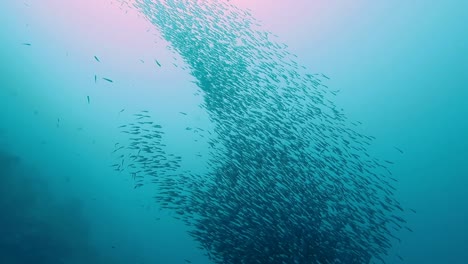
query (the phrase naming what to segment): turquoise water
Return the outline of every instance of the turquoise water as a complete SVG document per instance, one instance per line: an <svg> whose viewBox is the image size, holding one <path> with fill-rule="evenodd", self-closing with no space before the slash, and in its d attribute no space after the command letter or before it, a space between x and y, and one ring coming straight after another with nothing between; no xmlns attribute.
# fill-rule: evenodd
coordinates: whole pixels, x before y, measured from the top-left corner
<svg viewBox="0 0 468 264"><path fill-rule="evenodd" d="M118 1L84 1L80 3L51 0L2 3L0 102L0 192L0 263L333 263L338 258L343 263L385 262L390 263L466 263L468 248L466 177L468 173L467 107L468 67L466 21L468 6L463 1L391 3L320 1L275 2L213 1L142 1L128 5Z"/></svg>

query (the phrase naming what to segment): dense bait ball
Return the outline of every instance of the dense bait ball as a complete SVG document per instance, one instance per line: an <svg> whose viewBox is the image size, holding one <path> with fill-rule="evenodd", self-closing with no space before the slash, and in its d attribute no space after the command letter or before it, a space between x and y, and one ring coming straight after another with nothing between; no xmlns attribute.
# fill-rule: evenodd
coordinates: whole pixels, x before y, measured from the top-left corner
<svg viewBox="0 0 468 264"><path fill-rule="evenodd" d="M139 1L134 5L161 31L162 35L182 57L197 81L197 85L205 93L204 106L215 126L215 135L210 142L212 158L209 162L210 172L205 175L195 175L188 172L180 173L177 157L166 155L159 144L162 135L152 123L129 124L126 132L135 135L130 144L140 153L131 159L139 168L134 177L153 176L158 187L155 198L163 207L173 209L188 224L193 226L191 233L215 263L367 263L380 260L388 253L394 235L406 222L401 216L403 209L393 195L393 179L386 166L387 162L371 157L366 150L373 138L356 132L341 110L337 109L331 100L335 93L322 84L327 76L308 73L287 50L287 46L273 41L273 34L257 29L258 24L249 13L238 9L224 1ZM148 131L142 133L144 125Z"/></svg>

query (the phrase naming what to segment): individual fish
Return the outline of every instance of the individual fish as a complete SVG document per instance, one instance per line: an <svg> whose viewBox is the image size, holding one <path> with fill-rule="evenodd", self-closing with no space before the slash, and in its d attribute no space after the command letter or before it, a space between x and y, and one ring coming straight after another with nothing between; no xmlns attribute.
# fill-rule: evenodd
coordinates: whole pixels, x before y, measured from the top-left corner
<svg viewBox="0 0 468 264"><path fill-rule="evenodd" d="M327 75L323 74L321 74L321 76L328 80L330 79Z"/></svg>
<svg viewBox="0 0 468 264"><path fill-rule="evenodd" d="M399 149L401 148L395 147L394 148L402 154L404 154L403 150Z"/></svg>
<svg viewBox="0 0 468 264"><path fill-rule="evenodd" d="M112 80L108 78L103 77L102 79L108 82L113 83L113 80Z"/></svg>
<svg viewBox="0 0 468 264"><path fill-rule="evenodd" d="M100 62L99 58L96 56L94 56L94 59L98 62Z"/></svg>
<svg viewBox="0 0 468 264"><path fill-rule="evenodd" d="M113 151L112 153L114 153L124 148L124 146L122 146L118 148Z"/></svg>

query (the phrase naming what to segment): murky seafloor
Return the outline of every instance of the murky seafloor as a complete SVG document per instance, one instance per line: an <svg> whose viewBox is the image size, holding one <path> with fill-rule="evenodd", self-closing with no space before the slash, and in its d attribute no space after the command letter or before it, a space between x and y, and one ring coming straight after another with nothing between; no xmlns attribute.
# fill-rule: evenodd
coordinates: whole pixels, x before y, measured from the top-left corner
<svg viewBox="0 0 468 264"><path fill-rule="evenodd" d="M196 264L311 263L439 263L462 264L468 262L468 195L466 191L468 172L468 36L466 32L468 1L391 1L257 0L153 0L11 1L0 2L0 56L0 263L11 264L151 264L192 263Z"/></svg>

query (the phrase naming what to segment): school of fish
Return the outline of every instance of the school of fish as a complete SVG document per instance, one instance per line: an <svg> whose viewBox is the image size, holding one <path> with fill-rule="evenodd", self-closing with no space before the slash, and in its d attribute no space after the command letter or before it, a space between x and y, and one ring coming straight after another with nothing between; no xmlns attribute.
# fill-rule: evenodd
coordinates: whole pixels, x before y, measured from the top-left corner
<svg viewBox="0 0 468 264"><path fill-rule="evenodd" d="M210 152L209 171L202 175L181 169L181 157L168 153L162 141L164 131L146 110L135 114L135 123L121 125L122 132L129 135L129 144L117 143L114 151L120 160L114 166L117 171L129 170L136 183L135 188L140 187L148 180L155 184L155 199L163 207L174 211L191 229L190 233L214 263L271 263L366 263L383 262L394 242L400 241L396 234L403 228L407 228L404 209L394 194L396 181L388 167L391 162L372 157L367 151L374 138L355 131L355 126L333 102L334 92L322 83L328 76L308 73L306 68L296 62L296 56L288 52L286 45L275 42L271 32L262 31L259 24L250 13L221 0L137 0L132 4L126 3L142 13L160 31L162 36L183 59L204 95L204 106L214 126L214 135L209 137Z"/></svg>

